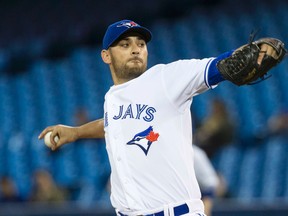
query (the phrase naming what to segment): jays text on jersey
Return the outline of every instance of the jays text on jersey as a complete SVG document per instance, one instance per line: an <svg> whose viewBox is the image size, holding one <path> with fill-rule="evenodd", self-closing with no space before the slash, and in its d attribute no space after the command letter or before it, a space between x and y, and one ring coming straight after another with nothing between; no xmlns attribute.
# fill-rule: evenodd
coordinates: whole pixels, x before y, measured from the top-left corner
<svg viewBox="0 0 288 216"><path fill-rule="evenodd" d="M160 64L153 67L137 78L120 85L112 86L105 96L104 112L105 134L107 149L111 166L111 202L116 209L122 212L141 215L161 209L166 204L173 204L189 202L190 212L203 212L203 205L200 199L200 191L194 174L192 140L192 131L190 107L194 96L208 89L207 72L213 58L198 60L181 60L167 64Z"/></svg>

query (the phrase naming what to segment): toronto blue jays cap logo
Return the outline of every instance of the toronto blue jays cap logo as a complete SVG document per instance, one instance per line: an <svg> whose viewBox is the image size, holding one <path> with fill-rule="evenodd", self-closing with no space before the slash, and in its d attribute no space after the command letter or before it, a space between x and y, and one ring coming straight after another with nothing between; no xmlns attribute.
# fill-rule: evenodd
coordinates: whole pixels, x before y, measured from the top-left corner
<svg viewBox="0 0 288 216"><path fill-rule="evenodd" d="M137 26L140 26L138 24L133 21L125 21L121 22L121 23L117 25L117 27L121 27L125 26L125 27L129 28Z"/></svg>
<svg viewBox="0 0 288 216"><path fill-rule="evenodd" d="M154 132L152 125L145 130L141 132L136 134L127 144L128 145L135 145L141 148L145 154L147 157L147 155L152 143L158 140L159 134Z"/></svg>

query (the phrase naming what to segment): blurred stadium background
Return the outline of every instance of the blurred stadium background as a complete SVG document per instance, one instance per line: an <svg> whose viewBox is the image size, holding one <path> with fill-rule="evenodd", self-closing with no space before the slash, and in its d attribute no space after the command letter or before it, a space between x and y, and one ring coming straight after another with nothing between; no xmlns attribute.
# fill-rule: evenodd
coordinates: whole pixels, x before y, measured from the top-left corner
<svg viewBox="0 0 288 216"><path fill-rule="evenodd" d="M0 215L113 215L106 186L110 170L103 141L89 140L66 146L53 154L36 138L41 130L51 124L60 124L77 125L76 115L79 110L86 109L89 121L101 117L104 94L112 84L109 69L100 59L101 42L106 26L116 20L128 18L150 27L153 33L153 40L149 45L149 65L187 58L200 58L217 55L246 43L252 30L260 28L259 36L270 36L279 38L288 44L288 2L284 0L215 0L151 0L139 1L127 0L123 1L111 0L100 1L86 0L21 0L1 0L0 5L0 166L0 177L11 176L24 200L29 197L33 186L33 173L42 167L50 172L58 185L68 189L71 196L63 205L24 202L0 204ZM239 139L220 150L213 159L213 163L226 179L229 196L217 199L213 211L214 216L239 215L288 215L288 144L287 135L268 137L264 139L254 139L258 134L264 131L269 118L288 108L288 61L286 60L273 70L273 75L269 80L252 86L236 87L228 82L205 94L196 97L192 108L195 118L202 121L209 110L209 101L216 96L223 99L231 111L234 119L237 123Z"/></svg>

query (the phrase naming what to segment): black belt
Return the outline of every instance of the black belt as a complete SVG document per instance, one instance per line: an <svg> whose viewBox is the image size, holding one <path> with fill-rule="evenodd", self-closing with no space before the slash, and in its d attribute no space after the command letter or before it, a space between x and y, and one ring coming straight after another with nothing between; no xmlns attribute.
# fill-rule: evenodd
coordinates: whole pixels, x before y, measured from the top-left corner
<svg viewBox="0 0 288 216"><path fill-rule="evenodd" d="M186 203L181 205L180 205L173 208L174 212L174 216L181 216L181 215L189 213L189 208L187 204ZM159 211L161 212L157 212L152 214L144 215L145 216L164 216L164 211ZM129 216L121 213L121 212L117 212L121 215L119 216Z"/></svg>

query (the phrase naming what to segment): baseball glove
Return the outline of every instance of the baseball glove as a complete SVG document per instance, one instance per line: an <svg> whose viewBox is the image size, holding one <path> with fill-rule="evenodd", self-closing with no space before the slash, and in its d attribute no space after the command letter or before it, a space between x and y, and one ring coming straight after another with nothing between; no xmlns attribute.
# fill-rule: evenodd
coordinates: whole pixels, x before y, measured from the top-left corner
<svg viewBox="0 0 288 216"><path fill-rule="evenodd" d="M255 80L264 80L266 75L270 69L278 64L282 60L286 53L286 51L284 47L284 43L277 39L273 38L263 38L252 42L251 38L249 43L241 47L235 51L233 53L230 57L221 60L217 63L217 67L222 76L226 79L239 86L247 84L253 84L258 82ZM261 64L256 63L261 50L260 48L262 44L267 44L273 47L276 51L276 55L270 56L265 53Z"/></svg>

